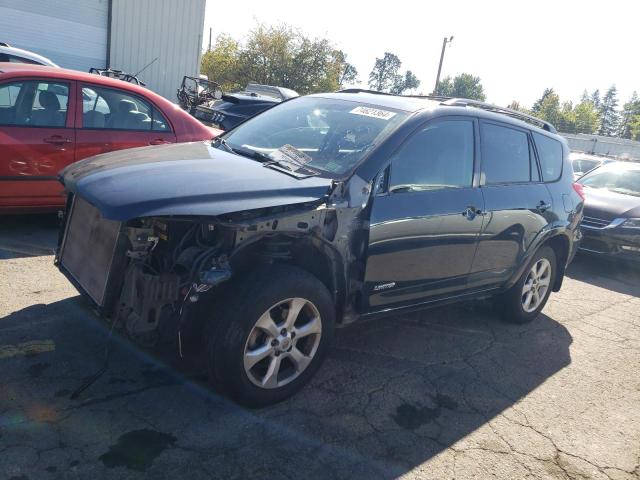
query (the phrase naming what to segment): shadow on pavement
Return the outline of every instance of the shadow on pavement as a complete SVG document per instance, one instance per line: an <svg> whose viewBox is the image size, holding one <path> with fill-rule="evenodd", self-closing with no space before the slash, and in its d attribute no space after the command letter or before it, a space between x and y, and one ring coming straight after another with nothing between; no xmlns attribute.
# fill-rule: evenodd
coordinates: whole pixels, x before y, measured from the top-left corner
<svg viewBox="0 0 640 480"><path fill-rule="evenodd" d="M502 324L484 302L472 303L354 325L338 331L336 347L312 383L288 401L262 410L246 410L226 400L198 381L160 363L157 359L117 335L109 369L78 401L69 399L71 392L101 366L108 330L77 297L47 305L34 305L0 319L0 381L0 433L4 445L20 444L42 451L63 447L63 456L29 462L27 455L20 472L39 479L47 468L63 473L72 466L78 478L106 471L116 478L143 473L153 478L210 478L213 471L216 478L394 478L415 468L499 415L570 363L571 336L563 326L545 315L527 326Z"/></svg>
<svg viewBox="0 0 640 480"><path fill-rule="evenodd" d="M0 216L0 254L0 258L17 258L25 256L53 255L57 243L59 220L56 214L21 214Z"/></svg>
<svg viewBox="0 0 640 480"><path fill-rule="evenodd" d="M583 253L579 253L571 264L567 270L566 275L573 279L620 293L629 295L640 296L640 262L635 264L607 258L600 257Z"/></svg>

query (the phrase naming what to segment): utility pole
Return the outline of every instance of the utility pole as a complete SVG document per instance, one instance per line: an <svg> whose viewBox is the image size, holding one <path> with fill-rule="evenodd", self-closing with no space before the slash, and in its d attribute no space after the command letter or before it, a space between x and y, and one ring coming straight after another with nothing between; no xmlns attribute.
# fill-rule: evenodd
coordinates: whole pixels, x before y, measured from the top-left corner
<svg viewBox="0 0 640 480"><path fill-rule="evenodd" d="M433 92L434 95L436 95L440 77L443 61L444 56L447 43L451 43L454 37L452 36L447 39L447 37L444 38L443 41L442 49L439 64L436 80Z"/></svg>
<svg viewBox="0 0 640 480"><path fill-rule="evenodd" d="M212 43L212 27L210 27L209 38L208 52L209 51L211 51Z"/></svg>

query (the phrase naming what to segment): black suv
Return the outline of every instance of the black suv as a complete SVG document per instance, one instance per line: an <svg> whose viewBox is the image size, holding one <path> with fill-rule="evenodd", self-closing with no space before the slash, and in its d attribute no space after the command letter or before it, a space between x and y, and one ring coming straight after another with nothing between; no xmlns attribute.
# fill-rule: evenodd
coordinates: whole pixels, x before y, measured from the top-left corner
<svg viewBox="0 0 640 480"><path fill-rule="evenodd" d="M149 347L172 348L182 357L193 356L207 366L211 381L242 403L255 406L281 401L302 387L318 369L329 349L335 328L361 318L412 310L455 300L493 296L505 320L522 323L536 318L552 292L561 288L565 269L576 251L583 204L580 186L574 185L567 144L547 123L521 113L470 100L394 96L356 89L336 93L312 95L285 101L210 142L139 148L101 155L73 164L60 177L70 195L56 261L61 270L115 327Z"/></svg>

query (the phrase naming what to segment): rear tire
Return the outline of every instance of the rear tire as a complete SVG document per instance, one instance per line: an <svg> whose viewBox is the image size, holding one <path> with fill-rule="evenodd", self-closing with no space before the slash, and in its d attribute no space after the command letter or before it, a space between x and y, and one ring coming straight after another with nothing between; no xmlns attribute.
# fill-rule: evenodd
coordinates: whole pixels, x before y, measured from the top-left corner
<svg viewBox="0 0 640 480"><path fill-rule="evenodd" d="M543 246L538 250L520 278L509 290L495 298L495 304L504 320L511 323L523 324L531 321L537 317L546 304L554 284L557 271L557 262L554 250L548 246Z"/></svg>
<svg viewBox="0 0 640 480"><path fill-rule="evenodd" d="M282 401L300 390L312 377L325 359L332 342L335 318L335 308L330 293L321 281L302 269L287 265L273 265L250 273L244 278L229 287L230 295L222 301L223 305L215 314L208 331L207 363L210 380L239 403L252 407L264 406Z"/></svg>

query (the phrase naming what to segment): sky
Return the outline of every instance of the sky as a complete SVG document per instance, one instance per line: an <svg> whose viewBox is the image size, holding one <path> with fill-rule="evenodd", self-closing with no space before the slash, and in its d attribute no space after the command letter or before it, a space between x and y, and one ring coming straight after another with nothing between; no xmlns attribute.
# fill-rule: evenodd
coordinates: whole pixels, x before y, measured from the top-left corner
<svg viewBox="0 0 640 480"><path fill-rule="evenodd" d="M500 1L488 0L447 0L436 2L399 0L394 2L333 0L313 2L301 0L244 0L225 11L218 2L207 0L203 48L207 47L210 27L214 38L224 32L242 41L252 27L261 22L267 25L285 23L297 28L309 37L326 37L346 53L348 61L356 66L363 88L376 59L388 51L397 54L402 62L402 70L411 69L422 82L418 90L428 94L433 90L443 38L454 35L453 41L446 49L441 77L467 72L480 77L489 102L506 106L514 99L529 108L548 86L553 88L563 100L578 101L584 89L605 91L614 83L617 87L621 106L636 89L640 94L640 0L579 1L555 0Z"/></svg>

